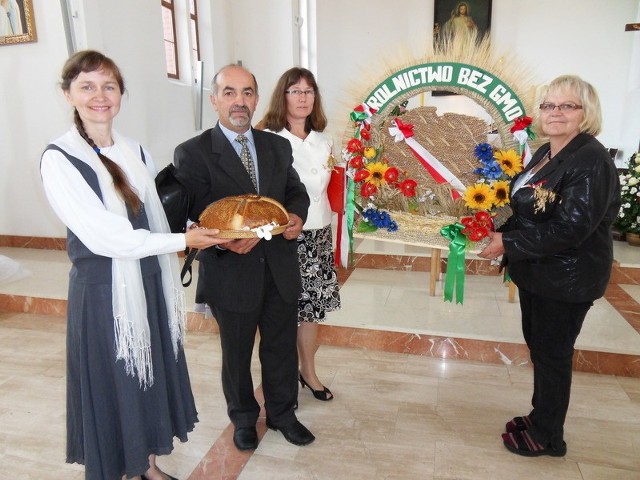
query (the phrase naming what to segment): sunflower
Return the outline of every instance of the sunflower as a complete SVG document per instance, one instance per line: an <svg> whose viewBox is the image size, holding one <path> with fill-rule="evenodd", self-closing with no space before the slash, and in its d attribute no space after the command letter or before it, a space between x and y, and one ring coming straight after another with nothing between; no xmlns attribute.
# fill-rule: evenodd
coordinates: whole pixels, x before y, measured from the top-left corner
<svg viewBox="0 0 640 480"><path fill-rule="evenodd" d="M493 191L494 199L494 203L495 207L500 207L504 206L509 203L509 181L495 181L491 186Z"/></svg>
<svg viewBox="0 0 640 480"><path fill-rule="evenodd" d="M369 171L370 175L367 181L373 184L378 187L387 183L385 179L385 174L389 167L388 165L382 162L371 162L366 165L366 169Z"/></svg>
<svg viewBox="0 0 640 480"><path fill-rule="evenodd" d="M511 149L507 151L501 150L495 152L494 156L500 165L502 170L508 177L512 177L516 174L522 171L523 167L521 157L515 150Z"/></svg>
<svg viewBox="0 0 640 480"><path fill-rule="evenodd" d="M477 210L489 210L492 206L494 199L494 194L489 185L484 183L478 183L471 186L467 187L463 197L467 207Z"/></svg>

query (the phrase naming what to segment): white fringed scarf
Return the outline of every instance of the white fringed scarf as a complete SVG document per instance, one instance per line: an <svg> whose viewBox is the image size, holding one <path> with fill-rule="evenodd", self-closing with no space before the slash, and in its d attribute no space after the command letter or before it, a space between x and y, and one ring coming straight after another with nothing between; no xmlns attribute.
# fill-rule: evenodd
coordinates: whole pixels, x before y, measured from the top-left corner
<svg viewBox="0 0 640 480"><path fill-rule="evenodd" d="M139 260L112 258L112 303L114 320L116 359L125 361L125 370L128 375L137 376L141 387L146 390L154 381L149 325L146 301ZM142 160L139 153L132 150L126 140L116 132L112 131L113 140L126 162L126 170L144 186L144 192L136 192L143 202L151 233L170 233L170 229L153 180ZM177 361L179 348L183 343L186 320L185 297L181 287L179 262L176 253L157 255L161 269L163 290L174 353ZM126 204L114 188L113 179L94 150L80 135L74 126L71 132L75 144L83 147L83 158L93 169L97 175L105 207L108 211L128 218Z"/></svg>

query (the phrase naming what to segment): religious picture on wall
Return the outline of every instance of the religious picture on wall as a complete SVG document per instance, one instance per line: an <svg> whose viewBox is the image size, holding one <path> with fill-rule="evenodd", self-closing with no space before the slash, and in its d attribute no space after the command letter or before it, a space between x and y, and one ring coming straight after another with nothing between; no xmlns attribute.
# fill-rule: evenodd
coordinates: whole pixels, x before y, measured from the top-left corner
<svg viewBox="0 0 640 480"><path fill-rule="evenodd" d="M491 0L470 0L466 1L450 0L434 0L434 45L443 42L466 37L474 37L479 40L489 33L491 18Z"/></svg>
<svg viewBox="0 0 640 480"><path fill-rule="evenodd" d="M32 0L0 0L0 45L5 45L37 41L36 40L35 23L33 17L33 11Z"/></svg>

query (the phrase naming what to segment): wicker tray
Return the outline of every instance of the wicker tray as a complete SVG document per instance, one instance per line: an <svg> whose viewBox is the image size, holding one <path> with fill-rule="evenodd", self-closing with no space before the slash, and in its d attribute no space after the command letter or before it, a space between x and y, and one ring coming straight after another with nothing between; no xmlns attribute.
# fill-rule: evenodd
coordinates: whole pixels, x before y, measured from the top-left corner
<svg viewBox="0 0 640 480"><path fill-rule="evenodd" d="M215 237L232 239L249 238L258 238L258 234L254 231L248 230L223 230L218 233ZM273 228L270 233L273 235L277 235L282 233L286 230L287 226L278 226Z"/></svg>

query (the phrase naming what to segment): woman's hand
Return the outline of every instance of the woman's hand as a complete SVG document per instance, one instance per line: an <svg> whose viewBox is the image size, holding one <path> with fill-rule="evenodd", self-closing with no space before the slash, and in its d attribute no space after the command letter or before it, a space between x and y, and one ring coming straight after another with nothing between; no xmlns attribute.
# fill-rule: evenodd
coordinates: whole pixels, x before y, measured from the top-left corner
<svg viewBox="0 0 640 480"><path fill-rule="evenodd" d="M502 240L502 232L489 232L489 236L490 240L489 244L478 254L481 258L492 259L496 259L505 252L504 246Z"/></svg>
<svg viewBox="0 0 640 480"><path fill-rule="evenodd" d="M215 245L219 245L227 243L231 241L231 239L225 238L219 238L215 236L221 232L217 229L208 229L200 227L196 224L192 224L185 233L186 245L188 247L198 249L204 249Z"/></svg>

